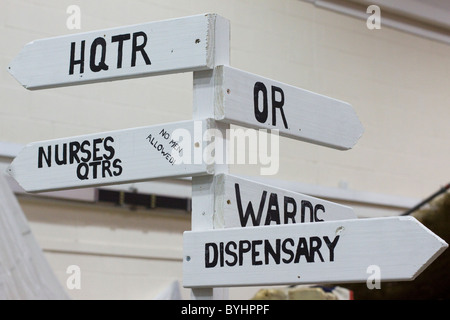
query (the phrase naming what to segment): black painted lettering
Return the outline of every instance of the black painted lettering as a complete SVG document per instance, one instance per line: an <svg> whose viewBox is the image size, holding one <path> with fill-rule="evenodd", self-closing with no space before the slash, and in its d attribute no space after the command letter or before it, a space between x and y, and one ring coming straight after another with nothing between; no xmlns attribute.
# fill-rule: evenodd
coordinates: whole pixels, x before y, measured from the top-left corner
<svg viewBox="0 0 450 320"><path fill-rule="evenodd" d="M89 165L92 169L91 171L92 173L92 178L95 179L97 178L97 169L100 164L101 166L101 161L93 161L95 162L90 162Z"/></svg>
<svg viewBox="0 0 450 320"><path fill-rule="evenodd" d="M334 261L334 250L338 242L340 236L336 236L334 240L331 242L329 238L326 236L323 237L326 244L329 249L330 255L329 253L329 258L330 262Z"/></svg>
<svg viewBox="0 0 450 320"><path fill-rule="evenodd" d="M106 173L108 173L109 177L112 177L112 174L110 170L111 164L112 163L108 160L103 160L102 163L102 177L104 178L106 177Z"/></svg>
<svg viewBox="0 0 450 320"><path fill-rule="evenodd" d="M265 86L262 82L256 82L254 86L254 112L256 120L261 123L265 123L267 121L268 115L268 104L267 89ZM263 102L262 107L263 107L261 112L260 108L260 105L259 100L260 96L260 92L262 92L262 98Z"/></svg>
<svg viewBox="0 0 450 320"><path fill-rule="evenodd" d="M216 243L206 243L205 246L205 268L211 268L216 266L218 261L218 248ZM212 248L212 253L211 251Z"/></svg>
<svg viewBox="0 0 450 320"><path fill-rule="evenodd" d="M239 241L239 247L238 252L239 250L239 266L242 266L243 264L243 255L251 250L251 242L247 240L243 240Z"/></svg>
<svg viewBox="0 0 450 320"><path fill-rule="evenodd" d="M310 220L308 221L313 222L314 220L314 210L312 205L309 201L305 200L302 200L301 203L301 221L302 223L305 222L305 212L307 207L310 211Z"/></svg>
<svg viewBox="0 0 450 320"><path fill-rule="evenodd" d="M319 204L315 206L314 211L314 221L316 222L320 222L324 221L323 219L319 219L317 215L318 210L322 210L321 211L325 212L325 207L321 204Z"/></svg>
<svg viewBox="0 0 450 320"><path fill-rule="evenodd" d="M121 160L119 159L115 159L113 162L113 168L117 169L117 171L114 171L113 174L115 176L119 176L121 175L123 170L121 164L120 166Z"/></svg>
<svg viewBox="0 0 450 320"><path fill-rule="evenodd" d="M85 154L85 156L80 158L80 160L84 162L88 162L90 159L92 155L90 150L86 148L86 146L88 147L91 145L89 140L84 140L81 144L80 152Z"/></svg>
<svg viewBox="0 0 450 320"><path fill-rule="evenodd" d="M47 167L51 167L51 163L52 149L50 145L47 148L47 153L45 153L45 151L43 147L39 147L38 152L38 168L42 168L43 166L43 162L42 160L44 159L47 165Z"/></svg>
<svg viewBox="0 0 450 320"><path fill-rule="evenodd" d="M296 213L297 209L297 204L294 198L286 196L284 198L284 224L288 224L289 222L289 218L291 221L291 223L296 223L295 218ZM291 205L292 206L292 210L289 210L289 205Z"/></svg>
<svg viewBox="0 0 450 320"><path fill-rule="evenodd" d="M281 114L284 126L287 130L288 126L287 121L283 110L284 102L284 93L282 89L278 87L274 86L271 87L272 107L272 125L276 126L276 109L279 109ZM280 95L280 100L276 100L276 95L277 91Z"/></svg>
<svg viewBox="0 0 450 320"><path fill-rule="evenodd" d="M79 64L80 66L80 74L84 73L84 69L85 51L85 41L84 39L81 43L80 59L79 60L75 60L75 51L76 43L74 42L71 43L70 61L69 66L69 75L72 75L74 72L74 66Z"/></svg>
<svg viewBox="0 0 450 320"><path fill-rule="evenodd" d="M98 138L93 140L93 161L98 161L102 160L102 157L97 155L100 150L101 149L97 146L102 143L102 139L100 138Z"/></svg>
<svg viewBox="0 0 450 320"><path fill-rule="evenodd" d="M261 265L264 263L260 260L255 259L260 255L260 253L255 246L260 245L264 242L261 240L255 240L253 241L252 242L252 265Z"/></svg>
<svg viewBox="0 0 450 320"><path fill-rule="evenodd" d="M219 255L220 267L223 267L224 265L224 243L222 242L220 242L219 247Z"/></svg>
<svg viewBox="0 0 450 320"><path fill-rule="evenodd" d="M237 254L229 248L231 247L229 246L233 246L235 251L237 249L237 245L236 242L232 241L231 241L227 243L225 247L225 252L228 256L232 256L233 260L231 260L231 262L227 259L225 262L227 266L232 266L236 265L238 258Z"/></svg>
<svg viewBox="0 0 450 320"><path fill-rule="evenodd" d="M324 262L324 260L320 251L320 250L322 243L320 237L314 236L312 237L310 237L310 256L312 261L310 262L314 262L314 258L316 253L321 261Z"/></svg>
<svg viewBox="0 0 450 320"><path fill-rule="evenodd" d="M170 137L170 133L168 132L164 129L163 129L158 133L166 139L169 139Z"/></svg>
<svg viewBox="0 0 450 320"><path fill-rule="evenodd" d="M147 66L148 65L152 64L145 50L145 48L147 41L147 35L143 32L135 32L134 34L133 32L132 48L132 52L131 65L133 68L136 64L136 53L139 51L141 54ZM142 43L138 45L138 37L142 37L143 39Z"/></svg>
<svg viewBox="0 0 450 320"><path fill-rule="evenodd" d="M108 142L114 142L114 139L110 136L109 136L104 139L104 148L108 153L109 151L109 155L105 154L104 152L103 157L103 158L107 160L111 160L114 156L115 154L115 150L112 146L108 145Z"/></svg>
<svg viewBox="0 0 450 320"><path fill-rule="evenodd" d="M77 163L76 174L80 180L86 180L90 178L95 179L101 177L109 177L121 175L123 170L120 159L111 160L115 157L115 150L111 144L115 141L111 136L104 139L101 138L92 140L85 140L81 142L75 141L47 146L47 148L43 147L38 147L38 168L42 168L45 164L49 167L51 167L53 159L58 166ZM101 153L101 146L104 146L104 153Z"/></svg>
<svg viewBox="0 0 450 320"><path fill-rule="evenodd" d="M238 209L239 216L240 222L242 227L245 227L247 224L250 216L252 220L253 226L259 226L260 224L261 219L265 201L267 193L267 191L263 191L257 217L256 218L254 212L253 207L251 201L249 201L244 215L242 205L239 184L237 183L236 182L235 186L236 201Z"/></svg>
<svg viewBox="0 0 450 320"><path fill-rule="evenodd" d="M89 167L87 163L81 162L77 167L77 177L81 180L88 180L89 172Z"/></svg>
<svg viewBox="0 0 450 320"><path fill-rule="evenodd" d="M271 193L269 199L268 207L267 212L265 223L265 225L270 225L271 222L275 220L276 224L280 224L280 215L278 202L278 198L276 193Z"/></svg>
<svg viewBox="0 0 450 320"><path fill-rule="evenodd" d="M283 253L288 254L289 258L288 259L284 258L283 257L282 261L287 264L292 262L294 258L294 252L286 246L288 245L286 244L290 244L291 247L294 247L295 243L293 239L289 238L286 239L282 241L282 249Z"/></svg>
<svg viewBox="0 0 450 320"><path fill-rule="evenodd" d="M109 69L108 64L107 66L105 62L106 56L106 41L103 37L99 37L95 39L91 45L90 54L90 67L91 71L96 72L98 72L102 70L106 70L105 71ZM99 45L101 48L101 54L100 59L98 63L96 63L97 49Z"/></svg>
<svg viewBox="0 0 450 320"><path fill-rule="evenodd" d="M131 38L130 34L122 34L120 35L116 35L111 37L111 42L118 42L118 46L117 63L117 69L123 68L122 67L123 47L123 42L130 39Z"/></svg>
<svg viewBox="0 0 450 320"><path fill-rule="evenodd" d="M60 159L59 145L55 145L55 163L58 165L63 165L67 164L67 145L65 142L63 145L62 155L62 159Z"/></svg>
<svg viewBox="0 0 450 320"><path fill-rule="evenodd" d="M297 239L289 238L241 240L237 242L235 241L212 243L205 243L205 268L229 266L228 267L248 265L254 266L267 265L274 265L296 263L325 263L327 256L323 252L325 246L321 245L325 243L329 250L329 261L334 262L334 252L340 236L336 236L332 241L327 237L311 236L309 237L300 237Z"/></svg>
<svg viewBox="0 0 450 320"><path fill-rule="evenodd" d="M308 249L308 245L306 240L304 237L300 237L298 243L296 250L295 260L293 261L298 264L302 255L306 257L307 262L310 262L309 252Z"/></svg>
<svg viewBox="0 0 450 320"><path fill-rule="evenodd" d="M78 163L80 163L80 160L78 156L78 153L80 149L80 143L76 141L69 143L69 163L72 164L76 161Z"/></svg>
<svg viewBox="0 0 450 320"><path fill-rule="evenodd" d="M270 263L269 256L271 256L273 260L276 264L280 264L280 259L281 257L280 253L281 243L281 239L276 239L275 244L275 250L272 246L269 240L265 239L267 240L264 240L265 248L265 263L266 265Z"/></svg>

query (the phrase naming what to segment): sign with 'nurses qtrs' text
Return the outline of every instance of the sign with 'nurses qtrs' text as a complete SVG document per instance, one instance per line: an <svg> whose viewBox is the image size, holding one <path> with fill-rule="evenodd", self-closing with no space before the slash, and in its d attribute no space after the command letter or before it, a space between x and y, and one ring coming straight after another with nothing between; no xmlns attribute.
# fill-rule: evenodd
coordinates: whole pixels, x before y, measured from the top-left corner
<svg viewBox="0 0 450 320"><path fill-rule="evenodd" d="M168 73L212 69L214 58L210 39L216 15L206 14L115 28L38 40L28 43L10 64L8 68L9 72L27 89L40 89L96 82L140 77Z"/></svg>
<svg viewBox="0 0 450 320"><path fill-rule="evenodd" d="M24 147L13 161L7 170L10 175L28 192L36 192L142 181L156 178L196 176L202 174L208 174L208 165L203 161L193 161L197 149L203 152L202 134L210 125L210 121L183 121L179 122L99 133L32 143Z"/></svg>

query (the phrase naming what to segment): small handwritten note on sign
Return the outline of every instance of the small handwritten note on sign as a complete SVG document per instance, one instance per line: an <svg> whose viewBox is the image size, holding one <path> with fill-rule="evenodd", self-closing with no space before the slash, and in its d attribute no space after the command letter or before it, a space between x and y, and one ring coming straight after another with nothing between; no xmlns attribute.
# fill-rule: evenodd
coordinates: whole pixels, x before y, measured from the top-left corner
<svg viewBox="0 0 450 320"><path fill-rule="evenodd" d="M216 119L228 123L259 129L278 129L280 134L291 138L339 149L344 150L352 148L363 133L363 128L355 112L350 104L299 88L226 66L218 66L217 71L217 77L215 115Z"/></svg>
<svg viewBox="0 0 450 320"><path fill-rule="evenodd" d="M9 167L7 172L28 192L34 192L113 184L133 182L166 177L179 177L208 174L208 166L204 162L186 161L186 155L193 159L193 150L204 147L196 141L202 141L202 133L209 128L209 121L185 121L179 122L107 132L54 140L31 143L20 152ZM180 141L184 138L192 141ZM184 135L173 134L179 132ZM177 162L180 158L184 160Z"/></svg>
<svg viewBox="0 0 450 320"><path fill-rule="evenodd" d="M39 89L121 79L140 77L168 73L191 71L210 69L213 65L212 40L216 14L207 14L116 28L38 40L27 44L9 66L10 73L27 89Z"/></svg>
<svg viewBox="0 0 450 320"><path fill-rule="evenodd" d="M368 276L367 267L371 265L378 265L381 271L381 281L412 280L448 247L447 243L433 233L412 217L391 217L387 218L359 219L315 223L280 225L261 227L219 229L208 231L189 231L184 233L183 287L210 287L260 285L284 285L288 284L366 282Z"/></svg>
<svg viewBox="0 0 450 320"><path fill-rule="evenodd" d="M217 228L222 227L228 228L237 227L265 226L284 224L318 222L351 219L357 218L352 208L298 193L260 183L232 175L225 174L215 175L215 224Z"/></svg>

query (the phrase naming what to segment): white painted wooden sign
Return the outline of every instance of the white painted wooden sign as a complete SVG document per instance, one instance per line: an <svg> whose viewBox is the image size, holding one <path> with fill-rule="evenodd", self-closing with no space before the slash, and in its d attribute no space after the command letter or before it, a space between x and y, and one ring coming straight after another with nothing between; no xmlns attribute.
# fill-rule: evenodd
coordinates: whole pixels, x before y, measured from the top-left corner
<svg viewBox="0 0 450 320"><path fill-rule="evenodd" d="M216 228L248 227L257 226L315 222L331 221L357 218L352 208L316 198L299 193L286 190L232 175L225 174L215 175L215 206L214 223Z"/></svg>
<svg viewBox="0 0 450 320"><path fill-rule="evenodd" d="M352 148L363 133L363 128L355 112L350 104L312 92L246 72L226 66L219 66L216 73L217 81L215 96L215 119L229 123L253 128L278 129L280 134L292 138L325 146L343 150Z"/></svg>
<svg viewBox="0 0 450 320"><path fill-rule="evenodd" d="M214 13L39 40L27 44L8 67L10 73L27 89L40 89L179 72L194 71L194 114L196 118L213 118L224 123L216 125L214 120L186 121L31 143L19 153L7 170L26 191L35 192L144 181L157 178L193 176L193 231L184 232L183 286L194 289L194 297L215 297L213 287L321 283L364 282L368 279L370 267L379 267L381 281L412 280L449 246L412 217L357 219L351 208L227 174L227 169L203 159L212 150L203 144L203 133L210 129L225 131L227 124L234 124L259 129L276 129L284 136L342 150L351 149L363 133L363 128L353 108L347 103L226 66L215 66L228 63L229 45L229 22ZM213 177L196 177L216 172L224 173Z"/></svg>
<svg viewBox="0 0 450 320"><path fill-rule="evenodd" d="M121 79L132 78L168 73L210 69L214 66L213 41L216 14L206 14L175 19L83 33L38 40L27 44L9 66L10 73L27 89L39 89Z"/></svg>
<svg viewBox="0 0 450 320"><path fill-rule="evenodd" d="M201 153L203 149L202 134L211 124L210 120L204 121L187 121L135 128L32 143L26 146L13 161L7 170L12 177L28 192L46 191L82 187L144 181L155 178L192 176L209 174L210 167L197 155L197 148Z"/></svg>
<svg viewBox="0 0 450 320"><path fill-rule="evenodd" d="M372 274L368 272L371 266L379 267L381 281L412 280L446 249L448 244L412 217L389 217L385 218L357 219L317 223L282 225L260 227L220 229L209 231L190 231L184 233L183 286L190 287L305 284L312 283L328 283L365 282Z"/></svg>

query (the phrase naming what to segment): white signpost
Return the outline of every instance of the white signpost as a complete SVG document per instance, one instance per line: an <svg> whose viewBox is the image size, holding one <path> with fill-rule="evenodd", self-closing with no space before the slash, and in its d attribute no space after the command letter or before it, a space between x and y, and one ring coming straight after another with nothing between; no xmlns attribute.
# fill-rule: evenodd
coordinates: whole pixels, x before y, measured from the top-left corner
<svg viewBox="0 0 450 320"><path fill-rule="evenodd" d="M367 272L368 266L377 265L381 271L381 281L412 280L446 249L448 245L412 217L391 217L387 218L358 219L329 222L245 228L236 228L198 232L190 231L184 233L183 285L187 287L220 286L282 285L291 284L366 282L369 276Z"/></svg>
<svg viewBox="0 0 450 320"><path fill-rule="evenodd" d="M159 74L211 69L214 65L213 41L210 37L213 32L215 15L207 14L162 21L109 29L33 41L25 46L8 68L11 74L27 89L39 89L88 83L140 77Z"/></svg>
<svg viewBox="0 0 450 320"><path fill-rule="evenodd" d="M301 223L331 221L357 218L352 208L309 196L302 194L260 183L232 175L224 174L215 175L215 211L214 220L215 228L226 228Z"/></svg>
<svg viewBox="0 0 450 320"><path fill-rule="evenodd" d="M36 192L112 184L135 182L164 177L182 177L208 174L209 166L201 159L195 159L197 149L203 148L202 135L210 125L211 121L185 121L130 129L99 133L82 136L31 143L24 148L13 161L7 170L10 175L28 192ZM188 138L192 141L182 140ZM185 159L188 154L190 159Z"/></svg>
<svg viewBox="0 0 450 320"><path fill-rule="evenodd" d="M217 72L215 115L216 119L228 123L259 129L278 129L281 135L295 139L343 150L352 148L361 136L364 130L352 106L348 103L256 75L226 66L219 66Z"/></svg>
<svg viewBox="0 0 450 320"><path fill-rule="evenodd" d="M364 282L368 279L367 268L376 264L382 271L382 280L412 280L446 248L447 244L413 218L398 218L357 219L351 208L291 191L277 188L228 174L228 165L204 161L204 132L209 129L220 133L215 139L218 145L225 145L226 131L232 123L258 129L279 129L280 135L342 150L351 149L363 133L363 128L351 106L347 103L236 69L228 66L230 45L229 21L214 13L34 41L25 46L7 69L26 89L41 89L170 73L193 71L193 120L31 143L23 149L7 170L26 191L34 192L142 181L158 178L192 176L192 231L184 232L183 285L192 289L192 299L227 298L227 290L219 288L230 286L348 282Z"/></svg>

